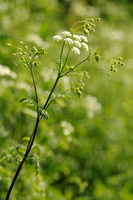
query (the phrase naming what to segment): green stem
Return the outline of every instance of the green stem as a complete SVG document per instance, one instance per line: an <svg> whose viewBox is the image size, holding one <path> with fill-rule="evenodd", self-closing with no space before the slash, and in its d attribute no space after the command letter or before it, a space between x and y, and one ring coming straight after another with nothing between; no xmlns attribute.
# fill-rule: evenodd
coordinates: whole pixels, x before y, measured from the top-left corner
<svg viewBox="0 0 133 200"><path fill-rule="evenodd" d="M60 77L59 73L58 75L52 89L43 107L44 111L45 110L51 97L54 90L60 78Z"/></svg>
<svg viewBox="0 0 133 200"><path fill-rule="evenodd" d="M30 69L30 70L33 83L35 95L36 99L36 103L38 104L38 97L36 85L34 76L32 68L32 65Z"/></svg>
<svg viewBox="0 0 133 200"><path fill-rule="evenodd" d="M78 24L85 22L85 20L83 21L79 21L73 24L70 30L72 30L74 26L76 26Z"/></svg>
<svg viewBox="0 0 133 200"><path fill-rule="evenodd" d="M65 40L62 45L60 56L59 68L59 72L60 74L61 65L63 52L64 47L65 43Z"/></svg>
<svg viewBox="0 0 133 200"><path fill-rule="evenodd" d="M47 105L45 109L46 111L48 108L54 100L58 98L59 97L56 97L52 99ZM73 89L71 88L68 89L61 93L62 94L64 94Z"/></svg>
<svg viewBox="0 0 133 200"><path fill-rule="evenodd" d="M61 77L65 76L75 69L80 65L86 61L86 59L87 61L90 56L89 54L89 56L80 62L71 69L65 73L60 76Z"/></svg>
<svg viewBox="0 0 133 200"><path fill-rule="evenodd" d="M65 66L67 62L70 51L72 47L70 47L67 53L65 61L61 70L61 71L60 75L62 73Z"/></svg>

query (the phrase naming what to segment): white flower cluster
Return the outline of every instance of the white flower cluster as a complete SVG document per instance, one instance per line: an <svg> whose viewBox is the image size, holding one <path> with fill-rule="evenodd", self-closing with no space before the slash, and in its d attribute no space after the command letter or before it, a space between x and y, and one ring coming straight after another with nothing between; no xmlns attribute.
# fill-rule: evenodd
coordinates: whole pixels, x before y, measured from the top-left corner
<svg viewBox="0 0 133 200"><path fill-rule="evenodd" d="M0 76L10 76L12 78L16 78L17 77L16 73L12 71L6 66L4 66L0 64Z"/></svg>
<svg viewBox="0 0 133 200"><path fill-rule="evenodd" d="M80 51L79 48L82 48L86 50L87 52L89 49L87 44L86 44L88 41L86 36L82 35L73 35L69 32L67 31L63 31L62 34L64 36L57 35L53 36L53 40L57 41L58 43L60 40L64 40L64 42L72 47L71 50L74 54L80 55Z"/></svg>
<svg viewBox="0 0 133 200"><path fill-rule="evenodd" d="M96 113L100 112L102 108L101 105L95 96L87 95L85 99L85 105L88 113L88 117L90 118L94 118L95 114Z"/></svg>
<svg viewBox="0 0 133 200"><path fill-rule="evenodd" d="M63 121L61 122L61 126L63 129L64 135L67 136L71 134L74 130L74 128L69 122Z"/></svg>

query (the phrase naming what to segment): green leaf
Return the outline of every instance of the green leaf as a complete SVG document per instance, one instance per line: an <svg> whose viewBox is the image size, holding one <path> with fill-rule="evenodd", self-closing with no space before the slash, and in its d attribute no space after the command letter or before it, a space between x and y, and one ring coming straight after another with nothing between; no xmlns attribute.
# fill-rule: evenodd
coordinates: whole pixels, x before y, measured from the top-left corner
<svg viewBox="0 0 133 200"><path fill-rule="evenodd" d="M37 157L36 159L35 155L31 154L33 155L29 155L28 160L28 164L30 165L34 165L37 161Z"/></svg>
<svg viewBox="0 0 133 200"><path fill-rule="evenodd" d="M21 102L30 103L28 104L35 106L33 107L38 107L38 104L33 100L28 98L24 98L19 101Z"/></svg>
<svg viewBox="0 0 133 200"><path fill-rule="evenodd" d="M29 141L30 139L30 137L23 137L22 140Z"/></svg>
<svg viewBox="0 0 133 200"><path fill-rule="evenodd" d="M24 98L19 101L21 102L26 102L27 104L28 100L27 98Z"/></svg>
<svg viewBox="0 0 133 200"><path fill-rule="evenodd" d="M36 175L37 176L38 172L39 174L40 168L39 159L38 159L35 165Z"/></svg>
<svg viewBox="0 0 133 200"><path fill-rule="evenodd" d="M42 110L41 114L43 118L46 118L44 119L48 120L49 116L47 112L43 110Z"/></svg>
<svg viewBox="0 0 133 200"><path fill-rule="evenodd" d="M7 153L4 149L0 156L0 160L2 160L6 155Z"/></svg>
<svg viewBox="0 0 133 200"><path fill-rule="evenodd" d="M25 147L21 144L20 144L16 146L16 151L20 150L18 149Z"/></svg>
<svg viewBox="0 0 133 200"><path fill-rule="evenodd" d="M47 120L48 120L49 116L47 112L41 108L40 109L39 107L38 112L41 116Z"/></svg>
<svg viewBox="0 0 133 200"><path fill-rule="evenodd" d="M38 156L40 154L41 150L41 146L39 144L35 144L34 146L33 144L32 151L33 152L35 152Z"/></svg>

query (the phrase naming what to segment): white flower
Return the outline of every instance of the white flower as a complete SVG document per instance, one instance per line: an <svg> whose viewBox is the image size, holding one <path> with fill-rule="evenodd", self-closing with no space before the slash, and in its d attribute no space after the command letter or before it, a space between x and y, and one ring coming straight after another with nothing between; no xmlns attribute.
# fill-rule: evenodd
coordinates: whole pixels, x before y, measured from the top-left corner
<svg viewBox="0 0 133 200"><path fill-rule="evenodd" d="M81 41L81 40L80 36L76 35L73 35L73 38L76 40Z"/></svg>
<svg viewBox="0 0 133 200"><path fill-rule="evenodd" d="M73 35L71 33L67 31L63 31L62 34L66 37L71 37Z"/></svg>
<svg viewBox="0 0 133 200"><path fill-rule="evenodd" d="M73 40L73 44L77 47L81 48L81 43L80 42L75 40L74 42Z"/></svg>
<svg viewBox="0 0 133 200"><path fill-rule="evenodd" d="M84 104L86 108L88 113L88 117L91 118L93 118L97 112L98 114L102 109L101 105L98 100L95 96L87 95L89 96L86 96L85 100L85 104Z"/></svg>
<svg viewBox="0 0 133 200"><path fill-rule="evenodd" d="M80 50L76 47L74 47L70 50L74 53L80 55Z"/></svg>
<svg viewBox="0 0 133 200"><path fill-rule="evenodd" d="M84 35L80 35L80 39L85 42L88 42L87 36L86 38Z"/></svg>
<svg viewBox="0 0 133 200"><path fill-rule="evenodd" d="M87 52L89 49L87 44L85 43L81 43L82 47L86 49Z"/></svg>
<svg viewBox="0 0 133 200"><path fill-rule="evenodd" d="M71 44L69 45L73 44L73 41L71 40L73 39L67 38L64 39L65 43Z"/></svg>
<svg viewBox="0 0 133 200"><path fill-rule="evenodd" d="M58 41L62 40L62 37L58 35L55 35L55 37L54 35L52 39L58 42Z"/></svg>
<svg viewBox="0 0 133 200"><path fill-rule="evenodd" d="M10 76L10 77L15 79L17 77L16 73L12 71L6 66L4 66L0 64L0 76Z"/></svg>
<svg viewBox="0 0 133 200"><path fill-rule="evenodd" d="M61 128L62 126L63 130L65 136L69 136L74 130L74 128L69 122L63 121L61 123Z"/></svg>

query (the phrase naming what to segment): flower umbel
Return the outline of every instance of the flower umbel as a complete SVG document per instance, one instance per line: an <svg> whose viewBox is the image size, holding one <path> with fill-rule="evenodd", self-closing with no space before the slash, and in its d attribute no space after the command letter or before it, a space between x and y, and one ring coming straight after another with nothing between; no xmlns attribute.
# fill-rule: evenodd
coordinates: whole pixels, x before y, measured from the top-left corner
<svg viewBox="0 0 133 200"><path fill-rule="evenodd" d="M62 37L58 35L55 35L55 37L54 35L52 39L58 42L58 41L62 40Z"/></svg>
<svg viewBox="0 0 133 200"><path fill-rule="evenodd" d="M73 38L78 41L81 41L81 39L79 35L73 35Z"/></svg>
<svg viewBox="0 0 133 200"><path fill-rule="evenodd" d="M63 31L62 34L66 37L71 37L73 35L71 33L67 31Z"/></svg>
<svg viewBox="0 0 133 200"><path fill-rule="evenodd" d="M75 40L74 42L73 40L73 44L77 47L81 48L81 43L80 42Z"/></svg>
<svg viewBox="0 0 133 200"><path fill-rule="evenodd" d="M75 54L81 55L80 54L80 50L76 47L74 47L70 50Z"/></svg>
<svg viewBox="0 0 133 200"><path fill-rule="evenodd" d="M89 49L87 44L85 43L81 43L82 47L85 49L86 49L87 52Z"/></svg>
<svg viewBox="0 0 133 200"><path fill-rule="evenodd" d="M81 41L88 42L88 40L86 36L82 35L80 35L80 37Z"/></svg>
<svg viewBox="0 0 133 200"><path fill-rule="evenodd" d="M67 43L71 45L73 44L73 43L72 39L68 38L66 38L64 39L65 43Z"/></svg>

